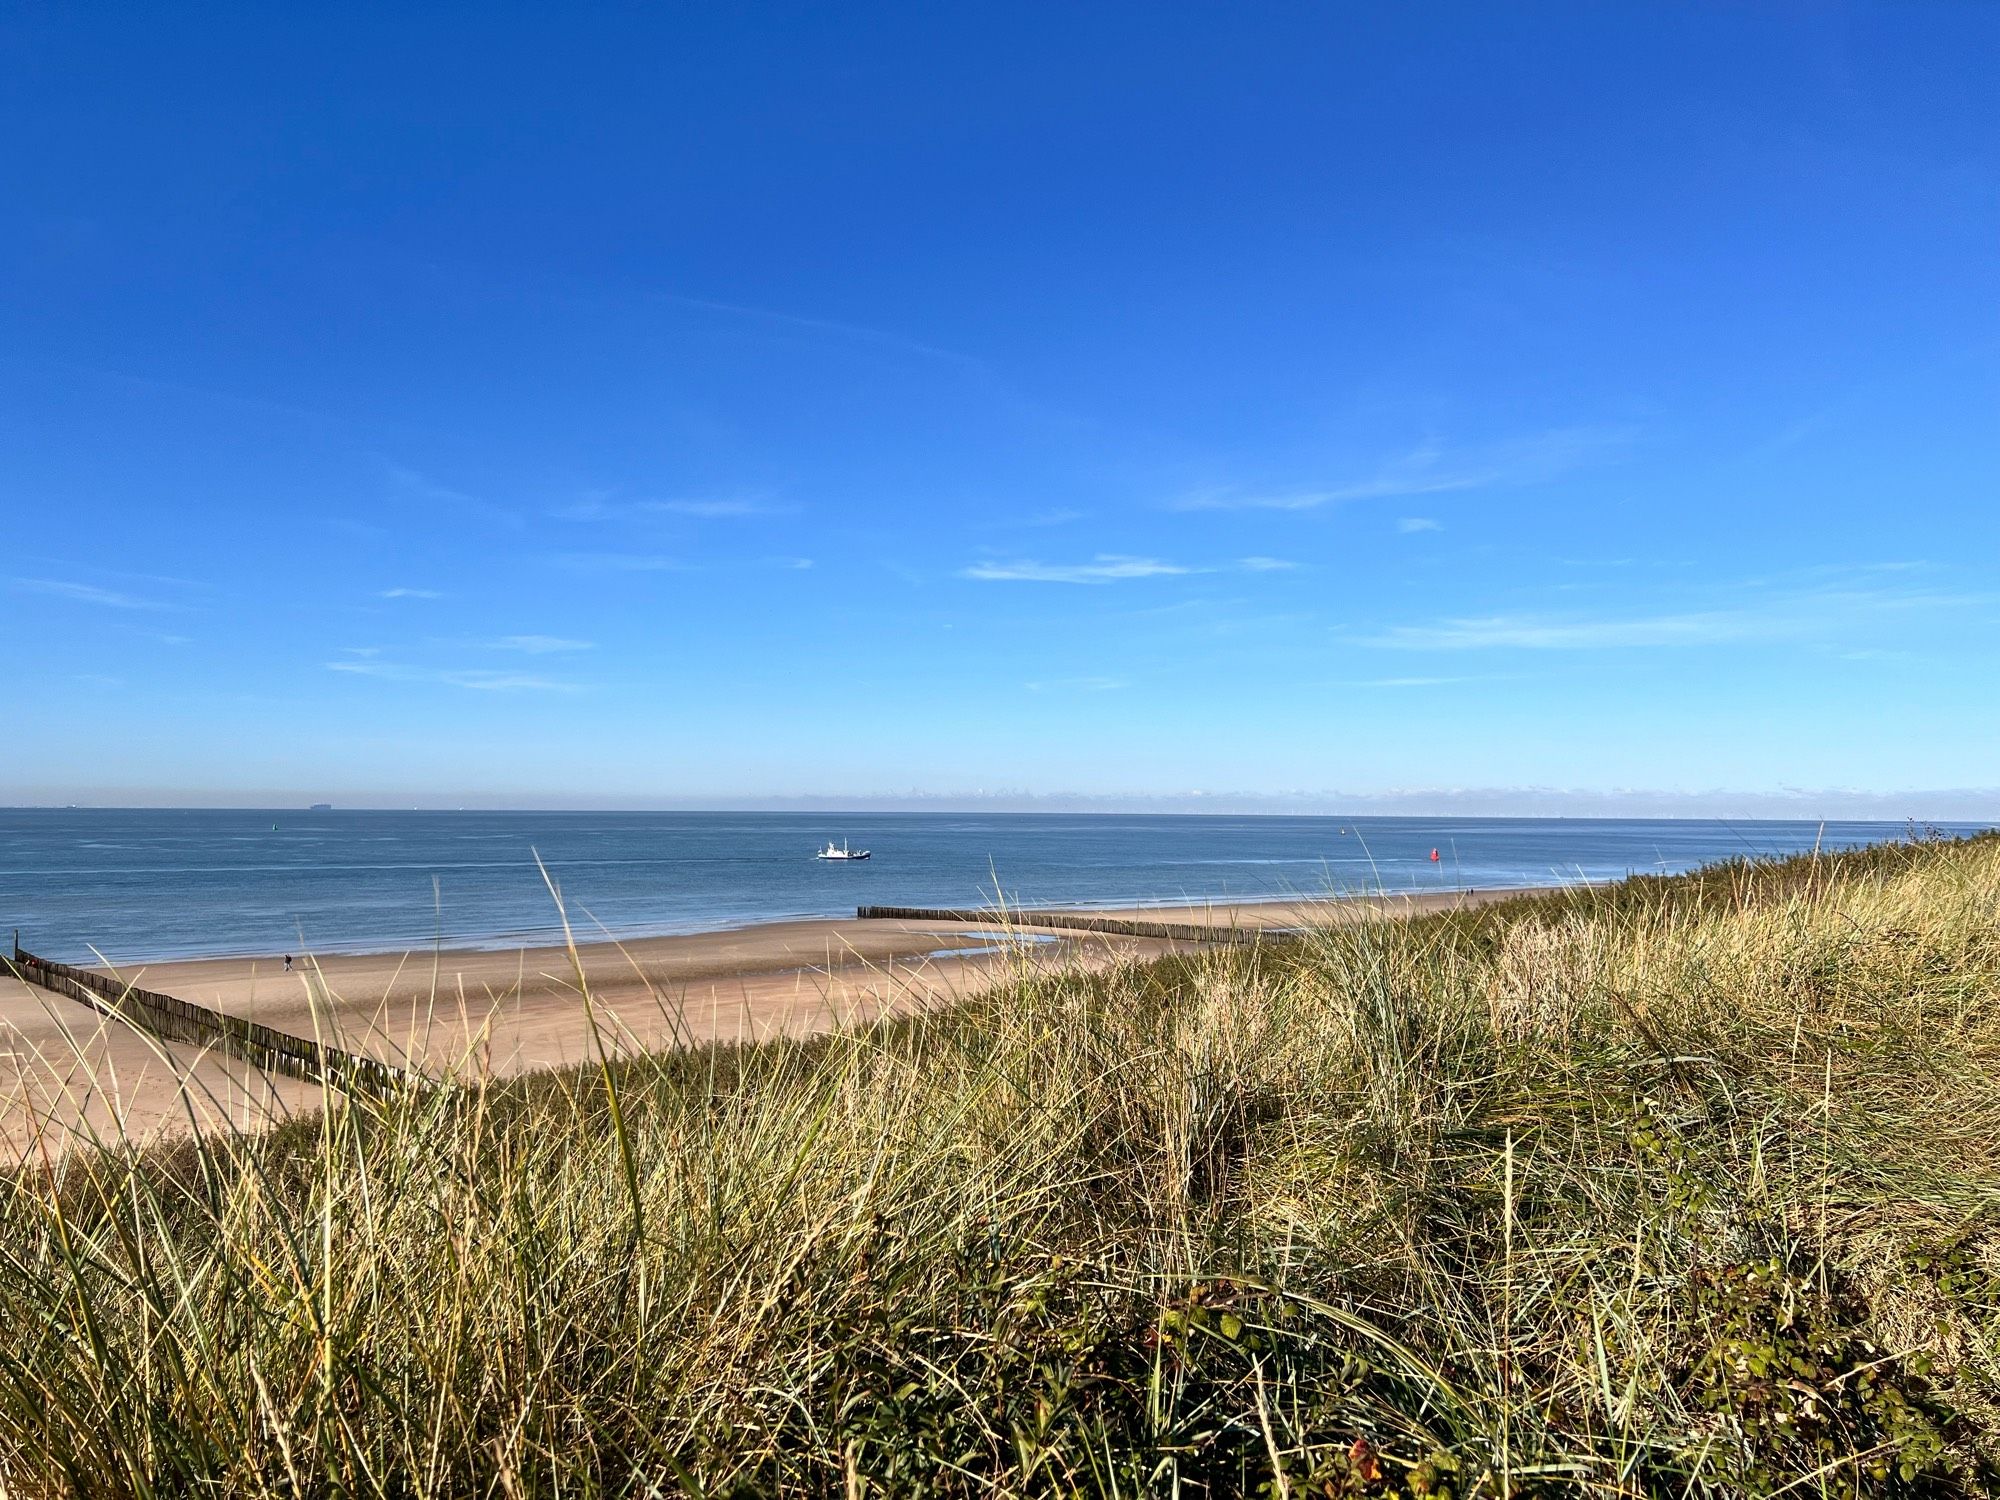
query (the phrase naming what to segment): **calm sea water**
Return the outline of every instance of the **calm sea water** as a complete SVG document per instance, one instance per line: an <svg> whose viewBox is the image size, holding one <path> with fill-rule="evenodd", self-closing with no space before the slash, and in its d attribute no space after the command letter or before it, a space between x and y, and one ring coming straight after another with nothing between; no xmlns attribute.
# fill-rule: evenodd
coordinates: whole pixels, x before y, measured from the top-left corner
<svg viewBox="0 0 2000 1500"><path fill-rule="evenodd" d="M210 954L395 949L408 945L505 946L558 939L556 907L535 864L537 852L562 891L580 936L705 930L782 917L851 914L857 904L974 905L1000 892L1018 903L1118 904L1544 884L1613 878L1637 871L1677 871L1736 855L1772 855L1906 837L1907 824L1563 819L1472 819L1059 815L96 810L0 810L0 940L18 925L24 946L54 958L87 959L93 947L117 962ZM810 857L831 836L875 851L867 863L827 864Z"/></svg>

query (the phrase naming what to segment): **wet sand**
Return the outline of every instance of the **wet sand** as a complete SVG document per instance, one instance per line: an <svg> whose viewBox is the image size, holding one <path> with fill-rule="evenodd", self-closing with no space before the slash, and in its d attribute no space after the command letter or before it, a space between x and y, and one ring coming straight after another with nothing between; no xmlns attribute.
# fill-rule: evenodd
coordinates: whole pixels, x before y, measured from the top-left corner
<svg viewBox="0 0 2000 1500"><path fill-rule="evenodd" d="M1032 926L1031 913L1009 931L988 924L851 918L786 921L705 933L558 947L324 956L299 962L290 974L276 956L184 960L123 967L114 972L128 982L435 1074L499 1076L593 1060L599 1040L613 1052L639 1052L673 1045L803 1034L939 1004L1035 968L1110 965L1200 945ZM190 1078L196 1124L256 1123L320 1102L317 1087L182 1046L152 1043L74 1001L0 977L0 1148L18 1149L81 1127L143 1135L189 1129L189 1107L176 1071ZM1521 892L1493 890L1360 899L1093 909L1076 914L1235 929L1308 927L1401 916L1502 899Z"/></svg>

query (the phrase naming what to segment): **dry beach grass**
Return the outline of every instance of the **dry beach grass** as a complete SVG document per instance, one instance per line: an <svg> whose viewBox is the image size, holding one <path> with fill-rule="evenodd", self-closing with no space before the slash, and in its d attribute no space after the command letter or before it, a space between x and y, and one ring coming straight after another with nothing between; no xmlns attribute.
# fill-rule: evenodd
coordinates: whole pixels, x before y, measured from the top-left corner
<svg viewBox="0 0 2000 1500"><path fill-rule="evenodd" d="M770 1494L1769 1495L1984 1493L1993 1484L2000 1310L2000 839L1985 837L1717 870L1403 920L1329 926L1305 942L1136 960L1097 972L1036 971L955 1004L815 1037L684 1049L394 1099L341 1101L273 1132L79 1149L7 1180L0 1229L0 1474L10 1495Z"/></svg>

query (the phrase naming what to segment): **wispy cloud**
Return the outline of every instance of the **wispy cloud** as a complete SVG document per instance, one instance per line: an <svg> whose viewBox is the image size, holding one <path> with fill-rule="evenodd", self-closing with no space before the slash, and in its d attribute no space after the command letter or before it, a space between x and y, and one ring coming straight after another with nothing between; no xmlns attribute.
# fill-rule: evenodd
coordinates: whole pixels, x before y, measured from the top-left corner
<svg viewBox="0 0 2000 1500"><path fill-rule="evenodd" d="M798 507L747 497L706 497L620 501L601 496L591 496L555 507L549 514L558 519L585 522L628 520L664 516L703 519L735 518L796 513Z"/></svg>
<svg viewBox="0 0 2000 1500"><path fill-rule="evenodd" d="M1533 614L1507 614L1447 618L1431 624L1397 626L1365 640L1365 644L1398 649L1453 650L1509 648L1533 650L1583 650L1634 647L1701 646L1801 635L1801 622L1754 611L1714 610L1627 618L1586 618Z"/></svg>
<svg viewBox="0 0 2000 1500"><path fill-rule="evenodd" d="M506 635L480 643L491 649L517 652L534 655L569 653L593 649L595 643L590 641L536 634Z"/></svg>
<svg viewBox="0 0 2000 1500"><path fill-rule="evenodd" d="M530 674L483 669L455 669L426 667L363 658L325 662L325 669L335 672L384 680L452 686L468 690L498 692L521 691L571 692L580 690L575 684Z"/></svg>
<svg viewBox="0 0 2000 1500"><path fill-rule="evenodd" d="M1541 482L1591 462L1600 462L1631 442L1636 433L1629 427L1576 427L1549 430L1504 442L1453 450L1430 441L1381 464L1373 475L1337 482L1267 490L1231 487L1187 495L1173 502L1170 508L1184 511L1261 509L1284 511L1305 511L1352 502L1428 495Z"/></svg>
<svg viewBox="0 0 2000 1500"><path fill-rule="evenodd" d="M1281 511L1307 511L1348 502L1382 498L1397 498L1479 488L1494 482L1489 476L1474 474L1431 477L1385 478L1316 489L1252 492L1231 491L1211 492L1176 500L1171 508L1184 511L1261 509Z"/></svg>
<svg viewBox="0 0 2000 1500"><path fill-rule="evenodd" d="M1031 681L1024 684L1027 690L1033 692L1101 692L1122 689L1128 685L1124 679L1107 676L1081 676Z"/></svg>
<svg viewBox="0 0 2000 1500"><path fill-rule="evenodd" d="M1991 596L1879 587L1825 587L1773 590L1724 607L1619 615L1528 612L1446 617L1429 623L1400 625L1357 638L1357 644L1403 650L1444 651L1507 649L1542 651L1578 651L1635 648L1707 647L1740 643L1824 640L1863 628L1881 628L1891 617L1991 604Z"/></svg>
<svg viewBox="0 0 2000 1500"><path fill-rule="evenodd" d="M386 466L391 484L405 498L464 512L510 528L518 528L526 523L519 512L439 481L424 473L402 464L389 461Z"/></svg>
<svg viewBox="0 0 2000 1500"><path fill-rule="evenodd" d="M1100 553L1093 561L1075 564L1050 564L1031 560L980 562L961 570L961 576L981 581L1013 581L1085 584L1191 574L1196 569L1152 558Z"/></svg>
<svg viewBox="0 0 2000 1500"><path fill-rule="evenodd" d="M815 559L789 555L699 560L668 554L606 551L560 553L551 560L557 565L573 572L592 573L620 573L715 572L736 569L767 568L785 571L805 571L816 567Z"/></svg>
<svg viewBox="0 0 2000 1500"><path fill-rule="evenodd" d="M378 597L387 600L409 599L414 600L439 600L445 597L443 593L432 589L412 587L394 587L379 591Z"/></svg>
<svg viewBox="0 0 2000 1500"><path fill-rule="evenodd" d="M1442 531L1443 527L1437 520L1426 517L1403 517L1397 523L1398 532L1404 534L1413 534Z"/></svg>
<svg viewBox="0 0 2000 1500"><path fill-rule="evenodd" d="M644 508L658 513L700 518L721 518L776 514L783 508L752 500L739 498L712 498L708 499L677 499L643 503Z"/></svg>
<svg viewBox="0 0 2000 1500"><path fill-rule="evenodd" d="M663 555L616 552L576 552L559 555L555 560L562 567L579 572L615 572L636 573L686 571L690 565L682 559Z"/></svg>
<svg viewBox="0 0 2000 1500"><path fill-rule="evenodd" d="M214 586L206 581L182 576L107 567L99 560L47 554L15 554L14 561L18 564L33 562L39 575L84 573L121 582L160 586L177 591L210 591Z"/></svg>
<svg viewBox="0 0 2000 1500"><path fill-rule="evenodd" d="M1032 560L991 561L976 563L961 570L960 577L984 581L1096 584L1137 579L1196 575L1231 571L1268 572L1289 570L1297 565L1284 560L1266 557L1247 557L1222 565L1185 565L1148 557L1119 554L1099 554L1087 563L1053 564Z"/></svg>
<svg viewBox="0 0 2000 1500"><path fill-rule="evenodd" d="M1459 684L1490 679L1474 676L1398 676L1353 680L1335 684L1340 687L1364 689L1390 689L1423 688Z"/></svg>
<svg viewBox="0 0 2000 1500"><path fill-rule="evenodd" d="M969 525L987 533L1013 533L1054 530L1074 526L1091 518L1095 512L1079 508L1059 506L1030 510L1016 510L1006 501L993 501L977 507L966 516Z"/></svg>
<svg viewBox="0 0 2000 1500"><path fill-rule="evenodd" d="M657 293L658 300L694 310L715 313L766 325L772 328L789 329L859 345L872 346L895 353L946 363L970 370L985 372L987 363L978 357L935 345L899 333L848 322L678 294Z"/></svg>
<svg viewBox="0 0 2000 1500"><path fill-rule="evenodd" d="M1506 648L1541 650L1607 649L1620 647L1712 645L1771 635L1779 622L1753 612L1720 610L1630 618L1584 618L1522 613L1446 618L1426 625L1399 625L1363 640L1363 644L1390 648L1434 651Z"/></svg>
<svg viewBox="0 0 2000 1500"><path fill-rule="evenodd" d="M157 611L174 609L174 605L76 581L40 578L14 578L9 581L12 588L18 591L46 596L99 608L129 611Z"/></svg>

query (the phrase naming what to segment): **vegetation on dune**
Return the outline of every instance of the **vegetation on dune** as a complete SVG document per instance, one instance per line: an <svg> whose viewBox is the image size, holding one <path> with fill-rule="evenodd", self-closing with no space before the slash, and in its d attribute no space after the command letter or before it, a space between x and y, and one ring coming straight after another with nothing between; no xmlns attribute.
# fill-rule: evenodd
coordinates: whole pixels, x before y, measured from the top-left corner
<svg viewBox="0 0 2000 1500"><path fill-rule="evenodd" d="M1016 983L949 1010L822 1039L631 1058L595 1070L333 1110L270 1135L138 1150L86 1147L0 1188L0 1476L9 1494L407 1495L1160 1493L1343 1496L1975 1494L1994 1486L2000 1442L2000 838L1749 865L1416 921L1333 927L1303 943Z"/></svg>

